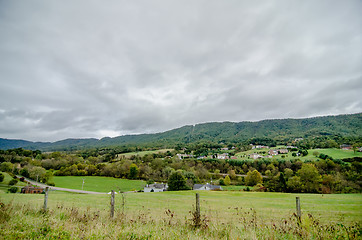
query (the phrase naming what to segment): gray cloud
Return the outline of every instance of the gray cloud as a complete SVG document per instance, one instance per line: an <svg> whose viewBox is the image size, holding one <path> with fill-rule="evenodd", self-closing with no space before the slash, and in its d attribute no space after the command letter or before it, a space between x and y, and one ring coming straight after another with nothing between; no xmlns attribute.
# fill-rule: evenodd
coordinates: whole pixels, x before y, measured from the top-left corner
<svg viewBox="0 0 362 240"><path fill-rule="evenodd" d="M0 1L0 137L51 141L73 137L99 137L138 133L162 131L188 124L215 121L229 121L260 120L268 118L296 118L323 115L361 112L362 64L362 18L360 11L362 5L360 1L238 1L136 1L72 1L68 3L56 1L34 0L30 1Z"/></svg>

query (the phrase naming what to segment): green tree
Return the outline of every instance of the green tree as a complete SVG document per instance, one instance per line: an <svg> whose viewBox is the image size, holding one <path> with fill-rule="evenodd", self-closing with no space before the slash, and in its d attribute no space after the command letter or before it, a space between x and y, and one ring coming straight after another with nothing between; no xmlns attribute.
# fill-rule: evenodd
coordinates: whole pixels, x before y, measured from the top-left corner
<svg viewBox="0 0 362 240"><path fill-rule="evenodd" d="M230 177L230 179L236 180L234 179L238 178L236 176L235 170L229 170L228 173Z"/></svg>
<svg viewBox="0 0 362 240"><path fill-rule="evenodd" d="M321 175L319 174L318 169L313 165L315 164L311 164L307 163L309 164L303 164L301 169L297 171L297 175L301 178L300 179L302 186L301 188L303 192L319 192L321 179Z"/></svg>
<svg viewBox="0 0 362 240"><path fill-rule="evenodd" d="M12 172L13 168L13 164L9 162L4 162L0 164L0 171L5 172Z"/></svg>
<svg viewBox="0 0 362 240"><path fill-rule="evenodd" d="M219 180L219 185L220 185L224 186L225 184L224 180L225 179L221 178Z"/></svg>
<svg viewBox="0 0 362 240"><path fill-rule="evenodd" d="M18 180L16 179L11 179L8 184L10 186L16 185L18 182Z"/></svg>
<svg viewBox="0 0 362 240"><path fill-rule="evenodd" d="M300 192L302 187L301 181L299 176L292 176L294 177L290 177L287 182L287 186L289 190L289 191L294 192Z"/></svg>
<svg viewBox="0 0 362 240"><path fill-rule="evenodd" d="M245 176L245 181L246 185L250 186L254 186L259 183L262 183L262 177L260 173L256 170L252 171L254 172L248 171L246 178Z"/></svg>
<svg viewBox="0 0 362 240"><path fill-rule="evenodd" d="M138 177L139 169L136 164L135 165L134 163L130 165L129 172L129 178L132 179L136 179Z"/></svg>
<svg viewBox="0 0 362 240"><path fill-rule="evenodd" d="M18 187L13 186L11 187L7 190L11 193L16 193L18 191Z"/></svg>
<svg viewBox="0 0 362 240"><path fill-rule="evenodd" d="M46 182L46 170L44 168L40 167L34 167L29 170L29 172L30 178L37 181Z"/></svg>
<svg viewBox="0 0 362 240"><path fill-rule="evenodd" d="M356 143L352 145L352 148L355 154L357 152L359 145Z"/></svg>
<svg viewBox="0 0 362 240"><path fill-rule="evenodd" d="M230 185L231 184L231 180L229 176L230 175L227 175L224 180L225 185Z"/></svg>
<svg viewBox="0 0 362 240"><path fill-rule="evenodd" d="M177 171L171 174L168 180L168 186L169 186L168 190L172 191L185 190L190 190L190 189L186 184L186 180L184 176L183 176L181 172Z"/></svg>
<svg viewBox="0 0 362 240"><path fill-rule="evenodd" d="M28 178L29 176L29 172L27 168L24 168L20 170L20 175L22 175L24 177Z"/></svg>
<svg viewBox="0 0 362 240"><path fill-rule="evenodd" d="M285 178L289 179L289 178L293 176L293 170L289 168L285 168L284 171Z"/></svg>

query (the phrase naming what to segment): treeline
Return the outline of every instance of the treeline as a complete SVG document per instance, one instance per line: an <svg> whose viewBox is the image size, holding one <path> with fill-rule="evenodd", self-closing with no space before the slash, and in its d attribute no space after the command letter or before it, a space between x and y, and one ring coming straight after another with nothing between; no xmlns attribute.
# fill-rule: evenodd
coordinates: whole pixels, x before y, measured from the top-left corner
<svg viewBox="0 0 362 240"><path fill-rule="evenodd" d="M213 181L214 183L256 186L256 190L265 191L296 192L325 193L342 193L361 192L362 179L361 174L362 167L361 158L343 159L345 160L333 159L327 155L319 155L320 161L282 160L265 159L252 161L205 159L198 160L193 158L185 159L179 159L176 154L185 151L185 149L169 151L161 153L148 154L144 156L133 155L129 158L124 158L114 152L104 151L69 153L54 152L50 153L19 149L0 151L0 171L9 172L31 178L45 183L52 184L52 176L103 176L133 179L143 179L150 182L157 181L166 182L174 172L180 172L185 179L189 187L196 183L203 183Z"/></svg>

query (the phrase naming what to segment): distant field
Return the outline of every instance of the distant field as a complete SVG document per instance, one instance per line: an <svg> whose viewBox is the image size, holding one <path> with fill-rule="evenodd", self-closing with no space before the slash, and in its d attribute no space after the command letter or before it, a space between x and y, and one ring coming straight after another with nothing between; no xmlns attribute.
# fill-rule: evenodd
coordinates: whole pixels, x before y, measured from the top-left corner
<svg viewBox="0 0 362 240"><path fill-rule="evenodd" d="M307 156L299 157L301 156L293 157L292 155L292 151L287 154L281 154L274 156L271 158L264 158L267 159L275 159L279 160L283 159L286 160L299 159L303 161L308 160L318 160L319 158L313 155L313 152L323 153L332 157L335 159L340 159L358 157L362 157L362 152L358 152L354 153L353 150L331 149L310 149L312 150L308 150L308 154ZM243 152L240 152L235 155L238 159L243 160L248 160L252 161L255 159L249 158L247 156L253 153L258 153L262 155L266 155L269 150L282 148L282 146L278 146L278 147L267 149L255 149Z"/></svg>
<svg viewBox="0 0 362 240"><path fill-rule="evenodd" d="M230 185L226 186L221 186L223 190L230 191L239 191L243 190L247 188L247 186L241 186L233 185ZM251 189L253 189L253 187L248 187Z"/></svg>
<svg viewBox="0 0 362 240"><path fill-rule="evenodd" d="M83 190L87 191L104 192L108 192L112 190L125 192L128 191L139 190L143 189L144 185L146 185L146 182L141 180L131 180L115 178L108 177L88 176L54 176L53 179L56 187L68 188L73 189L82 189L83 180L84 178L84 183Z"/></svg>
<svg viewBox="0 0 362 240"><path fill-rule="evenodd" d="M317 151L316 152L325 154L331 156L336 159L350 158L357 157L362 157L362 152L356 152L355 154L353 150L331 149L313 149L308 151L309 153L309 155L313 155L313 152Z"/></svg>
<svg viewBox="0 0 362 240"><path fill-rule="evenodd" d="M134 155L137 155L141 157L145 156L146 154L163 153L168 151L172 151L175 149L162 149L158 150L148 151L132 152L121 154L118 155L119 158L123 156L124 157L128 158Z"/></svg>

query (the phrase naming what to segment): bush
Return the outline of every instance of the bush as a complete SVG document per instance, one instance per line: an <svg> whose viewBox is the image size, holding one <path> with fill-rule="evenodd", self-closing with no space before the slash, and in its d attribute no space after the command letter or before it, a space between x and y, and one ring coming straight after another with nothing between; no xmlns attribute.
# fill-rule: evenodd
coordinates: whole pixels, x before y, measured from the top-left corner
<svg viewBox="0 0 362 240"><path fill-rule="evenodd" d="M223 178L220 178L219 181L219 185L224 186L225 186L225 183Z"/></svg>
<svg viewBox="0 0 362 240"><path fill-rule="evenodd" d="M55 186L55 183L51 181L50 181L46 183L48 184L47 185L51 186Z"/></svg>
<svg viewBox="0 0 362 240"><path fill-rule="evenodd" d="M16 193L18 190L18 188L14 186L12 187L11 187L7 190L11 193Z"/></svg>
<svg viewBox="0 0 362 240"><path fill-rule="evenodd" d="M5 176L3 175L5 174L0 173L0 182L3 182Z"/></svg>
<svg viewBox="0 0 362 240"><path fill-rule="evenodd" d="M8 185L11 186L15 185L19 182L18 181L17 179L14 179L10 180Z"/></svg>

